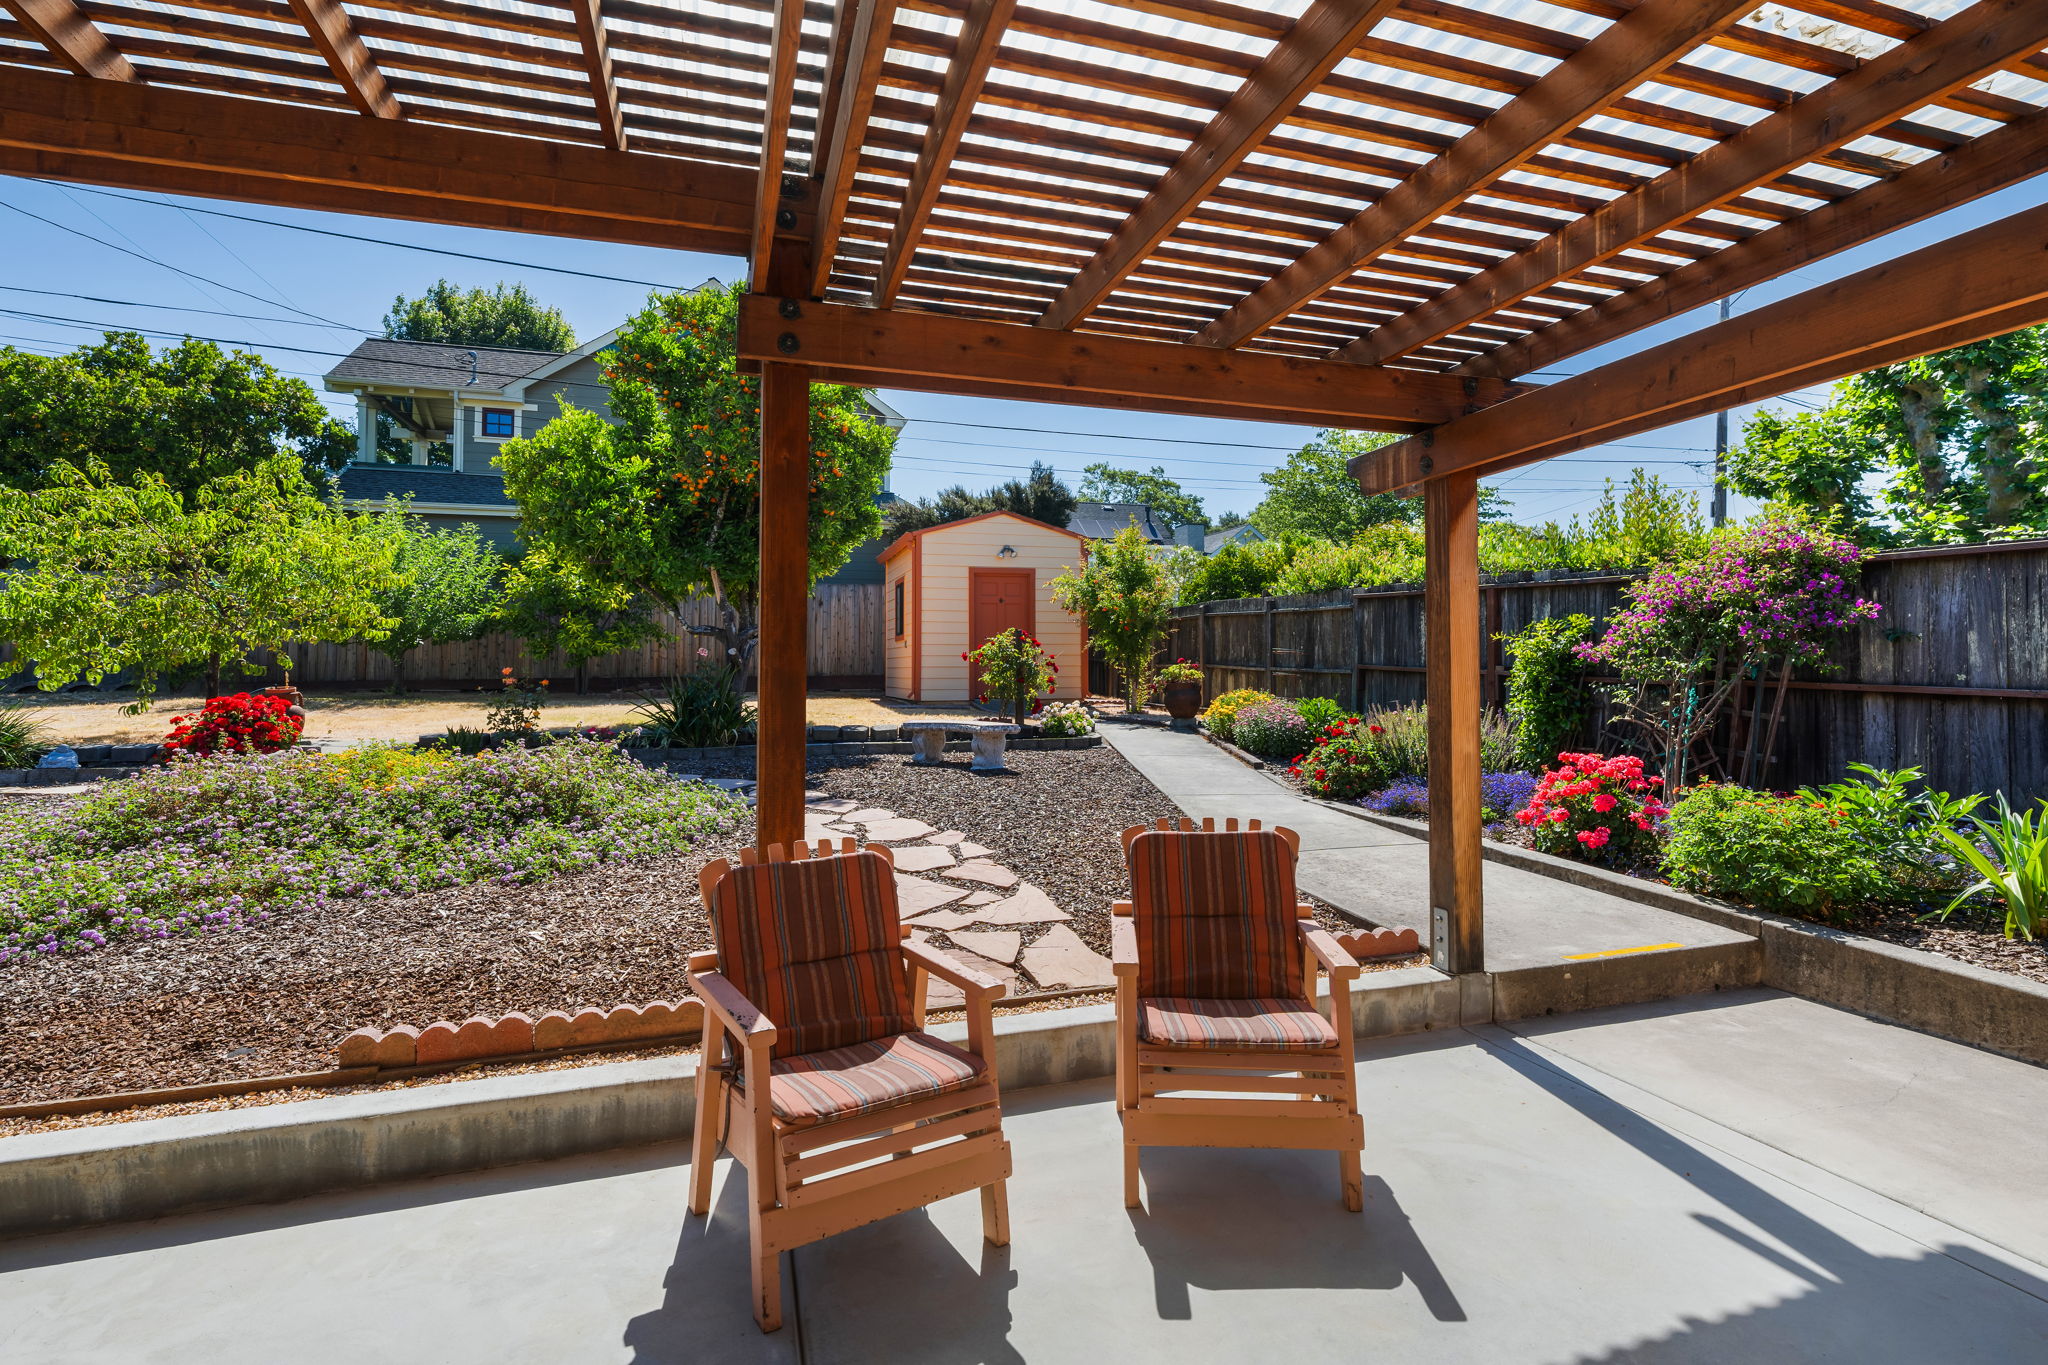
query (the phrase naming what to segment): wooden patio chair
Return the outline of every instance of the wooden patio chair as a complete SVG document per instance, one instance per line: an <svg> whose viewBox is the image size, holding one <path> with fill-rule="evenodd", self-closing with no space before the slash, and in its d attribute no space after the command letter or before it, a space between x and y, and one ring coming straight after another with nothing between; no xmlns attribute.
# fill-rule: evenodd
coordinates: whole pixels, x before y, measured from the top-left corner
<svg viewBox="0 0 2048 1365"><path fill-rule="evenodd" d="M722 1141L747 1173L755 1316L764 1332L781 1326L780 1252L954 1195L980 1188L985 1238L999 1247L1008 1241L1006 1182L1012 1157L1001 1127L990 1005L1006 987L911 939L899 920L892 857L885 847L858 848L850 837L837 846L743 849L737 865L719 859L701 870L700 881L716 951L691 955L688 979L708 1011L698 1086L689 1208L700 1217L709 1210L712 1164ZM954 982L966 995L969 1043L964 1049L922 1031L928 976Z"/></svg>
<svg viewBox="0 0 2048 1365"><path fill-rule="evenodd" d="M1335 1150L1338 1154L1344 1206L1362 1210L1362 1123L1357 1107L1349 985L1359 965L1297 900L1293 872L1300 839L1293 830L1227 821L1163 820L1123 831L1133 897L1113 905L1112 956L1116 980L1116 1100L1123 1131L1125 1204L1140 1205L1140 1150L1147 1145ZM1330 978L1329 1015L1314 1008L1317 971ZM1174 1091L1221 1092L1177 1096Z"/></svg>

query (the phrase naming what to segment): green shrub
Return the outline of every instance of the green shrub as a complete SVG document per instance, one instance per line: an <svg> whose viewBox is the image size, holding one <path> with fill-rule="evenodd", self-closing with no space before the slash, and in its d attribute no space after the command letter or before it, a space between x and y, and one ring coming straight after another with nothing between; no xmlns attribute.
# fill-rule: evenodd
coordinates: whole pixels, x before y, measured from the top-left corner
<svg viewBox="0 0 2048 1365"><path fill-rule="evenodd" d="M1296 699L1294 705L1303 718L1317 732L1325 731L1339 722L1353 717L1342 705L1331 699L1319 697Z"/></svg>
<svg viewBox="0 0 2048 1365"><path fill-rule="evenodd" d="M1861 764L1848 765L1859 778L1812 788L1811 794L1833 806L1870 853L1891 869L1883 894L1887 902L1911 907L1956 894L1969 877L1942 833L1968 819L1984 798L1974 795L1958 798L1926 788L1912 790L1922 776L1920 769L1880 770Z"/></svg>
<svg viewBox="0 0 2048 1365"><path fill-rule="evenodd" d="M1238 712L1251 705L1273 700L1271 694L1254 689L1239 689L1225 693L1213 700L1201 717L1212 734L1227 742L1233 742L1233 723Z"/></svg>
<svg viewBox="0 0 2048 1365"><path fill-rule="evenodd" d="M471 756L496 747L499 737L487 730L464 726L452 726L441 735L423 744L422 748L443 749Z"/></svg>
<svg viewBox="0 0 2048 1365"><path fill-rule="evenodd" d="M1561 752L1579 738L1586 725L1589 697L1583 682L1584 666L1575 648L1591 639L1591 618L1583 614L1534 620L1512 634L1501 636L1511 661L1506 712L1514 727L1515 763L1518 768L1539 772L1559 761Z"/></svg>
<svg viewBox="0 0 2048 1365"><path fill-rule="evenodd" d="M0 768L32 768L53 745L41 720L28 708L17 706L0 707Z"/></svg>
<svg viewBox="0 0 2048 1365"><path fill-rule="evenodd" d="M1730 785L1705 783L1691 788L1670 814L1663 864L1668 879L1681 887L1742 900L1760 908L1837 919L1887 894L1887 867L1862 839L1855 819L1813 793L1780 796Z"/></svg>
<svg viewBox="0 0 2048 1365"><path fill-rule="evenodd" d="M744 701L734 669L717 667L670 678L662 695L642 698L635 712L641 727L646 747L698 748L731 745L755 719L755 708Z"/></svg>
<svg viewBox="0 0 2048 1365"><path fill-rule="evenodd" d="M181 759L129 781L105 784L70 802L18 812L0 831L0 964L25 955L98 950L121 938L162 939L226 932L340 900L409 894L488 881L516 883L689 848L695 838L746 815L745 802L701 784L680 782L642 766L611 746L572 738L541 750L509 747L474 758L377 745L334 756L302 751Z"/></svg>

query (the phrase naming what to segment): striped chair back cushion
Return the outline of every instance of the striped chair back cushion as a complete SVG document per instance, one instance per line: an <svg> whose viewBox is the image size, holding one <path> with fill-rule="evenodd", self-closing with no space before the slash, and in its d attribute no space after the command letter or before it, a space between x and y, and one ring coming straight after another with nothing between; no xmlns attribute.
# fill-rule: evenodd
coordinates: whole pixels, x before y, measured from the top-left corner
<svg viewBox="0 0 2048 1365"><path fill-rule="evenodd" d="M1293 851L1277 832L1193 832L1149 830L1135 836L1128 849L1139 964L1138 991L1141 997L1253 998L1268 997L1301 998L1303 992Z"/></svg>
<svg viewBox="0 0 2048 1365"><path fill-rule="evenodd" d="M779 1030L772 1055L779 1058L842 1048L915 1029L900 945L901 935L893 869L887 859L872 849L826 857L735 866L713 887L712 926L721 969Z"/></svg>

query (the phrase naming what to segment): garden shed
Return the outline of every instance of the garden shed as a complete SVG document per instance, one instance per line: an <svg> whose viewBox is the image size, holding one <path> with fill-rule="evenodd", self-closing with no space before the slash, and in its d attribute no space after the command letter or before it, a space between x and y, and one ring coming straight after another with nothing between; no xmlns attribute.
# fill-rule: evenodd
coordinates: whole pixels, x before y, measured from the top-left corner
<svg viewBox="0 0 2048 1365"><path fill-rule="evenodd" d="M887 696L923 702L969 701L979 689L961 655L1007 627L1018 626L1037 638L1059 666L1051 695L1078 700L1086 684L1086 638L1083 623L1055 603L1049 586L1056 577L1082 563L1088 542L1084 536L1012 512L998 511L909 532L898 538L879 555L884 574L884 623Z"/></svg>

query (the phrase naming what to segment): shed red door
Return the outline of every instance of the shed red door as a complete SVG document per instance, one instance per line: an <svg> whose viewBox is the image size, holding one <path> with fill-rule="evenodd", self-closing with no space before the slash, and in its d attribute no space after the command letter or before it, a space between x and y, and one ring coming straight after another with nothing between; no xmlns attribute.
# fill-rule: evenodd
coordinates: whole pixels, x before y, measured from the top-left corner
<svg viewBox="0 0 2048 1365"><path fill-rule="evenodd" d="M992 569L970 568L969 649L978 648L993 636L1010 627L1016 627L1028 635L1035 635L1034 572L1029 569Z"/></svg>

